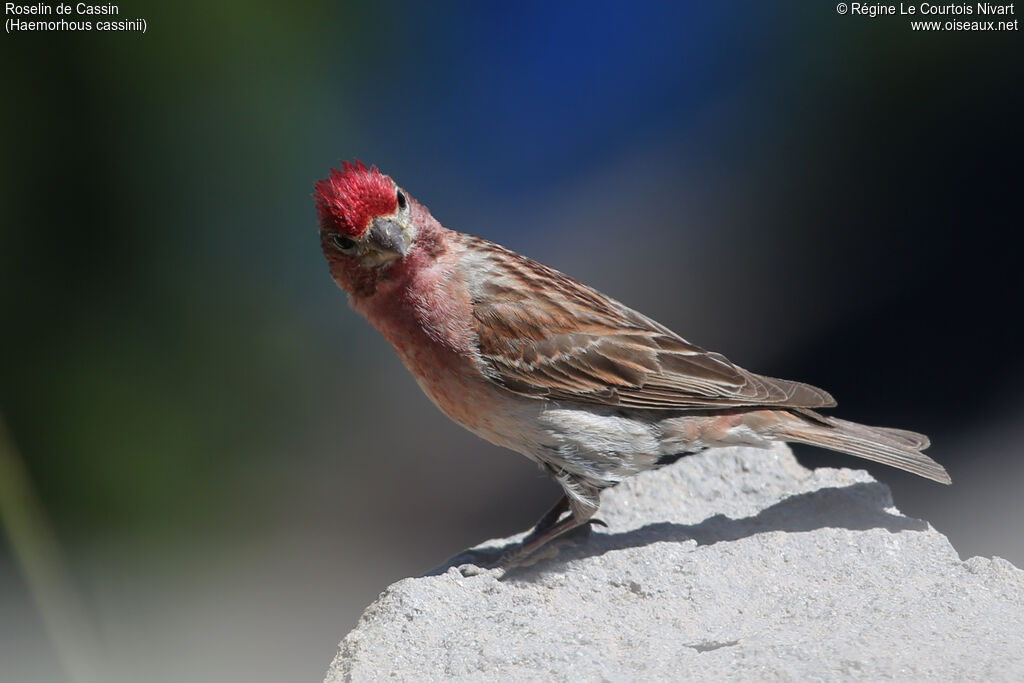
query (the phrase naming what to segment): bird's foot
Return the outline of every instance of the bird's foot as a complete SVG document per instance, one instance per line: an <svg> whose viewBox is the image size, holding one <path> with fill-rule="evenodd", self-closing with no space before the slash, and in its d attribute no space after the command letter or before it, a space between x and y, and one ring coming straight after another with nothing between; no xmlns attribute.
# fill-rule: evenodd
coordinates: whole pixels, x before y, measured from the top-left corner
<svg viewBox="0 0 1024 683"><path fill-rule="evenodd" d="M532 566L543 560L552 559L558 556L562 546L566 544L575 545L571 538L564 538L555 542L551 542L539 548L532 549L521 544L516 544L499 553L494 561L489 562L484 559L458 565L457 569L465 577L484 575L489 575L499 580L503 579L512 569ZM602 526L607 526L599 520L593 520Z"/></svg>
<svg viewBox="0 0 1024 683"><path fill-rule="evenodd" d="M491 576L495 579L500 581L504 577L507 572L507 568L498 566L494 567L483 567L473 564L462 564L457 567L458 572L464 577L485 576Z"/></svg>
<svg viewBox="0 0 1024 683"><path fill-rule="evenodd" d="M604 521L593 517L577 522L575 527L569 526L574 522L572 517L565 518L557 525L551 526L557 506L540 523L543 527L540 531L536 528L519 543L501 548L490 548L469 550L455 558L457 570L465 577L489 575L499 580L503 579L511 569L531 566L542 560L554 558L559 554L561 548L566 542L574 543L573 537L586 537L594 526L609 527ZM556 526L568 526L570 528L559 531Z"/></svg>

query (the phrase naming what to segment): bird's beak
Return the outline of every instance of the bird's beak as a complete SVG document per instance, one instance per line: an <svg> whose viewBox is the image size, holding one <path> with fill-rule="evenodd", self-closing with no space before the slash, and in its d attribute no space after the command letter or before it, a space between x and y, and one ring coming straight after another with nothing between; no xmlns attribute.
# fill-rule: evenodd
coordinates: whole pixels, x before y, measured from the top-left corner
<svg viewBox="0 0 1024 683"><path fill-rule="evenodd" d="M372 222L368 232L368 244L383 255L394 255L394 258L401 258L408 252L408 246L406 232L400 224L389 218L375 218Z"/></svg>

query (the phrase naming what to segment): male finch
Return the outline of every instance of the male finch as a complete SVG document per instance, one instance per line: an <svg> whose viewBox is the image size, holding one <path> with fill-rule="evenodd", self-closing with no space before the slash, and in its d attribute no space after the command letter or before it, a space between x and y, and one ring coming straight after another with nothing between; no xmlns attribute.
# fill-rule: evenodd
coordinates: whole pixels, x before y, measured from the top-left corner
<svg viewBox="0 0 1024 683"><path fill-rule="evenodd" d="M951 480L942 466L920 452L930 444L926 436L909 431L867 426L819 414L815 409L836 405L829 393L810 385L758 375L738 367L719 354L702 349L649 318L559 272L488 241L448 229L387 176L358 162L346 163L315 184L321 246L336 284L349 294L350 304L388 340L428 397L451 419L484 439L521 453L535 462L561 485L565 493L503 564L509 567L558 535L587 522L598 509L600 492L641 471L659 467L710 447L738 445L767 447L775 440L817 445L889 465L947 484Z"/></svg>

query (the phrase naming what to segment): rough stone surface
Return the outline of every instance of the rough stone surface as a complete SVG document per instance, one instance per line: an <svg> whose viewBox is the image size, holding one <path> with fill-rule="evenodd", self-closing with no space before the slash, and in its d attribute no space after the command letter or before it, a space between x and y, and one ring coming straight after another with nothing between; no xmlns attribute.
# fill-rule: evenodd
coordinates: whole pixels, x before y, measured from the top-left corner
<svg viewBox="0 0 1024 683"><path fill-rule="evenodd" d="M638 476L603 495L600 516L609 526L578 534L559 545L557 555L511 572L501 582L488 575L465 578L454 567L433 576L401 580L386 589L342 642L325 680L687 680L951 680L1024 681L1024 573L1000 558L961 561L945 537L924 522L902 516L894 507L888 489L862 471L802 468L784 445L772 450L722 449L687 458L670 467ZM483 545L497 548L515 539L503 539Z"/></svg>

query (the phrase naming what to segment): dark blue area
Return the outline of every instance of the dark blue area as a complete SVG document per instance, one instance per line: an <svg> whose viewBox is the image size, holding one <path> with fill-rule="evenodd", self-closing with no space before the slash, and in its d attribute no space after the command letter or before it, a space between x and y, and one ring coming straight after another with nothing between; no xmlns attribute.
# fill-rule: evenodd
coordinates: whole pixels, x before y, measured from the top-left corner
<svg viewBox="0 0 1024 683"><path fill-rule="evenodd" d="M728 90L757 69L766 39L756 8L738 17L735 9L719 4L654 3L639 11L625 3L579 3L478 4L453 17L440 12L410 10L394 20L405 26L390 49L404 56L366 54L373 66L358 79L359 122L366 137L385 142L387 155L404 156L413 148L417 156L444 159L444 163L474 169L473 179L483 188L499 186L513 196L565 179L634 145L685 125L688 115L716 91Z"/></svg>

